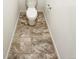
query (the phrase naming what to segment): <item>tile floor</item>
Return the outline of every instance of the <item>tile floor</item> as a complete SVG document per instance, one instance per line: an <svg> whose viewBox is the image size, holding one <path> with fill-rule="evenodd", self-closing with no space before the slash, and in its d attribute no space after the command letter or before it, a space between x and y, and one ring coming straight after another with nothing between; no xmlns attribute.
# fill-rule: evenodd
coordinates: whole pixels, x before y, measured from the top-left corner
<svg viewBox="0 0 79 59"><path fill-rule="evenodd" d="M12 42L10 50L8 55L8 59L58 59L53 45L52 39L49 32L46 22L44 18L44 16L42 12L38 12L38 16L36 20L36 25L34 26L29 26L28 23L28 19L26 17L25 13L21 12L20 15L19 19L15 33L14 38Z"/></svg>

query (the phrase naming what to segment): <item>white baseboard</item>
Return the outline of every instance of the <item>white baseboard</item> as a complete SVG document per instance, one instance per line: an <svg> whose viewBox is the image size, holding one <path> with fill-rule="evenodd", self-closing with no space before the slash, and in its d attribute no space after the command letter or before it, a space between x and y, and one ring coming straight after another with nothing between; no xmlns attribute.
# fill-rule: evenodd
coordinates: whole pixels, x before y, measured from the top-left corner
<svg viewBox="0 0 79 59"><path fill-rule="evenodd" d="M12 35L9 47L8 48L8 49L5 59L9 58L8 57L8 56L11 46L13 39L16 29L19 18L20 13L19 11L17 18L14 29Z"/></svg>
<svg viewBox="0 0 79 59"><path fill-rule="evenodd" d="M57 55L58 59L61 59L56 46L54 39L53 41L53 36L49 25L47 21L47 19L44 11L43 10L44 17L48 27L49 32L51 36L54 47Z"/></svg>

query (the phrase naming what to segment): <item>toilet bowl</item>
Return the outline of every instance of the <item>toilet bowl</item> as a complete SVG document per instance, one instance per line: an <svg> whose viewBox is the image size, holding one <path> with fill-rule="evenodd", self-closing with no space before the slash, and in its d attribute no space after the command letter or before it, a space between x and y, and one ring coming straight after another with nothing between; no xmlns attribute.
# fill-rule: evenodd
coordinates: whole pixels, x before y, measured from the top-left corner
<svg viewBox="0 0 79 59"><path fill-rule="evenodd" d="M26 17L27 15L29 25L35 25L36 22L35 21L37 17L37 12L36 8L35 8L37 4L37 0L26 0L26 9L27 7L26 12Z"/></svg>
<svg viewBox="0 0 79 59"><path fill-rule="evenodd" d="M37 10L34 8L28 8L26 11L26 17L27 15L29 25L35 25L36 21L35 21L37 17Z"/></svg>

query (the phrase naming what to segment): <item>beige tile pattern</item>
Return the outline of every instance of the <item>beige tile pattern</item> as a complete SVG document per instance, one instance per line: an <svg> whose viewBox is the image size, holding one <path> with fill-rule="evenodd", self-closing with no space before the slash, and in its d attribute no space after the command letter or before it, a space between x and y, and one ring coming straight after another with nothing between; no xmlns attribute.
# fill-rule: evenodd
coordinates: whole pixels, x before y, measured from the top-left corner
<svg viewBox="0 0 79 59"><path fill-rule="evenodd" d="M44 16L42 12L38 12L38 17L37 17L35 26L30 26L28 23L28 19L26 17L25 13L21 12L20 15L16 30L13 41L12 42L11 48L9 52L8 58L6 59L58 59L55 51L51 37L47 26L46 22L44 18Z"/></svg>

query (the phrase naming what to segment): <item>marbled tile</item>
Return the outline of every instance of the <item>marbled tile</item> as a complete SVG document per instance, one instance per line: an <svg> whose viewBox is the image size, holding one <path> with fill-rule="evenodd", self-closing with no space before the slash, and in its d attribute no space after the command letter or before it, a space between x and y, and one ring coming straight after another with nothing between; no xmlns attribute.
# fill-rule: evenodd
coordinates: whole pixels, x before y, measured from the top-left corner
<svg viewBox="0 0 79 59"><path fill-rule="evenodd" d="M56 55L57 54L46 54L41 53L37 54L9 54L9 55L8 59L58 59Z"/></svg>
<svg viewBox="0 0 79 59"><path fill-rule="evenodd" d="M45 54L46 58L47 59L58 59L58 56L57 58L56 53L52 53L54 54Z"/></svg>
<svg viewBox="0 0 79 59"><path fill-rule="evenodd" d="M10 50L12 50L16 53L31 53L32 51L32 47L31 38L19 38L21 39L17 40L19 42L15 42L15 40L12 44L12 49Z"/></svg>
<svg viewBox="0 0 79 59"><path fill-rule="evenodd" d="M37 36L39 35L35 36L32 36L32 44L36 44L43 43L48 43L52 45L52 41L50 37L45 38L45 36L43 39L43 35Z"/></svg>
<svg viewBox="0 0 79 59"><path fill-rule="evenodd" d="M34 53L44 53L49 54L50 53L54 53L55 49L54 51L54 47L52 47L52 44L45 42L40 41L42 42L37 42L37 44L33 44L33 49Z"/></svg>
<svg viewBox="0 0 79 59"><path fill-rule="evenodd" d="M36 25L34 26L29 26L28 24L28 20L25 14L25 11L23 14L21 11L19 18L17 26L13 40L11 46L8 56L8 59L58 59L57 56L56 52L55 51L51 36L50 35L46 22L44 19L44 17L43 13L38 13L38 16L36 20Z"/></svg>
<svg viewBox="0 0 79 59"><path fill-rule="evenodd" d="M46 59L45 55L43 54L23 54L19 56L19 59Z"/></svg>
<svg viewBox="0 0 79 59"><path fill-rule="evenodd" d="M46 55L41 53L42 54L18 54L10 55L10 53L8 59L46 59L48 57Z"/></svg>

